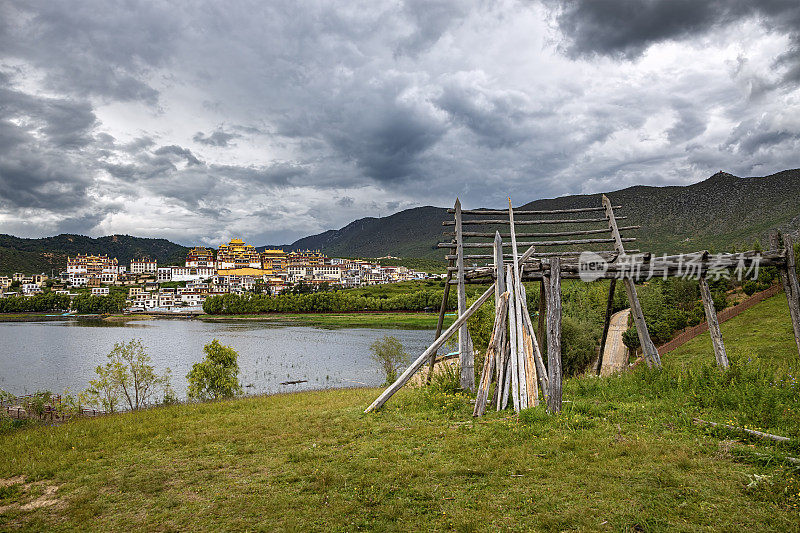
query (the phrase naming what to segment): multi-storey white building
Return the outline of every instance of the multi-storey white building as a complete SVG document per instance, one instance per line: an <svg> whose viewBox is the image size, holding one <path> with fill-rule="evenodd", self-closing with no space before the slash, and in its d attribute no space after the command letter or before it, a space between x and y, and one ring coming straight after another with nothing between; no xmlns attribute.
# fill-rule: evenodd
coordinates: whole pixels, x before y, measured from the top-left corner
<svg viewBox="0 0 800 533"><path fill-rule="evenodd" d="M132 260L130 264L130 272L133 274L140 274L151 273L155 274L157 271L157 261L151 259L147 257Z"/></svg>

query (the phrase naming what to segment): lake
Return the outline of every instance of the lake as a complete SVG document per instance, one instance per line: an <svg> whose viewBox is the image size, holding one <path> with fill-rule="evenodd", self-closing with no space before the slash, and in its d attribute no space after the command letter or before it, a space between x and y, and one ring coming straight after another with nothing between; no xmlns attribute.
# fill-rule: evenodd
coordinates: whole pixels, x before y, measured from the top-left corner
<svg viewBox="0 0 800 533"><path fill-rule="evenodd" d="M172 385L179 398L185 398L187 386L186 376L193 364L204 359L203 346L215 338L239 352L240 380L246 394L286 392L318 388L337 388L368 385L378 387L384 380L378 367L370 358L370 344L384 335L395 335L413 359L422 353L433 340L434 331L417 330L356 328L326 329L303 326L283 326L254 321L224 322L178 319L153 320L113 323L96 320L72 320L37 322L0 322L0 389L19 395L45 390L62 393L67 389L73 394L86 389L96 366L104 363L115 342L126 342L134 338L141 339L158 372L168 367L172 370ZM281 381L309 380L295 385L280 385Z"/></svg>

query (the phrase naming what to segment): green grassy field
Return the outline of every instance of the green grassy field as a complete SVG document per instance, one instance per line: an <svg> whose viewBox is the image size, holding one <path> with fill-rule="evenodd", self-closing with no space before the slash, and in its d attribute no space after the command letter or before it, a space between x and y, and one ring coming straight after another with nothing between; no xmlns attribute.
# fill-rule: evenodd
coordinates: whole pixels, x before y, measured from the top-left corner
<svg viewBox="0 0 800 533"><path fill-rule="evenodd" d="M580 377L565 382L564 412L554 417L535 407L515 416L509 411L472 419L469 397L434 388L403 390L378 413L366 415L362 411L380 391L373 389L323 391L170 407L70 423L61 427L8 430L0 436L0 529L105 531L246 530L404 531L411 530L671 531L800 530L800 475L783 457L800 455L800 392L795 382L797 359L781 294L722 325L734 366L726 373L713 368L713 354L702 337L665 357L665 370L655 372L644 367L612 378ZM730 432L710 431L692 423L693 417L762 429L793 438L790 444L754 441ZM743 330L762 331L762 335L736 337Z"/></svg>

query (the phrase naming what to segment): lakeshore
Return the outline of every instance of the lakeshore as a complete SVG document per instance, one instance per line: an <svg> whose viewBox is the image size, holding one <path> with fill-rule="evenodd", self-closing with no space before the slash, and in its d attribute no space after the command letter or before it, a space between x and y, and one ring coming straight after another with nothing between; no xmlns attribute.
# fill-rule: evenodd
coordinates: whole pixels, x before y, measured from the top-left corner
<svg viewBox="0 0 800 533"><path fill-rule="evenodd" d="M435 329L438 317L436 313L398 311L394 312L313 313L304 314L290 313L276 313L229 315L212 315L204 314L194 315L173 313L155 314L150 313L130 314L86 315L46 313L14 313L0 314L0 322L30 322L72 320L87 320L113 322L129 322L165 319L170 320L197 320L213 322L229 322L236 321L263 322L278 325L302 325L320 327L345 328L349 327L372 328L421 329ZM449 313L445 318L444 327L452 323L454 316Z"/></svg>

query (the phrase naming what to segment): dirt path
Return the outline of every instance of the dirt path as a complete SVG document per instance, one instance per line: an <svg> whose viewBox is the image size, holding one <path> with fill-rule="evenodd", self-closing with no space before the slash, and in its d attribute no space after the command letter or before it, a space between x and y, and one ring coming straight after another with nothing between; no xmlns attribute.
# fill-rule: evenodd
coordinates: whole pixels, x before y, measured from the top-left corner
<svg viewBox="0 0 800 533"><path fill-rule="evenodd" d="M624 344L622 338L623 334L627 329L627 325L630 312L629 308L616 313L611 316L609 330L603 356L603 364L601 370L601 376L608 376L626 367L628 363L628 349Z"/></svg>

